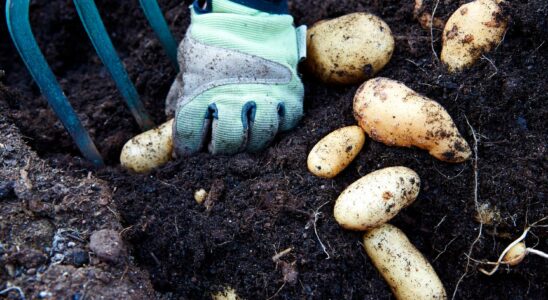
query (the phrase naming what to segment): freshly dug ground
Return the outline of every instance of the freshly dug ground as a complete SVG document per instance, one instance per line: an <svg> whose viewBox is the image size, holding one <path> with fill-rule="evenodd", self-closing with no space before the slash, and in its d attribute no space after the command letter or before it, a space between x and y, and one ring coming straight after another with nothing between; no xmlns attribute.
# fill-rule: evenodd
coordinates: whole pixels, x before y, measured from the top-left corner
<svg viewBox="0 0 548 300"><path fill-rule="evenodd" d="M379 15L389 24L396 39L396 50L389 64L378 75L403 81L412 88L444 105L471 146L477 142L477 169L471 161L461 164L445 164L420 150L389 147L368 139L360 155L341 175L331 180L316 178L306 170L307 153L320 138L336 128L356 123L352 115L352 98L358 86L339 87L325 85L307 74L302 75L306 86L305 115L296 130L280 135L263 153L216 157L205 153L171 163L147 175L133 175L120 168L118 157L124 142L140 132L109 75L92 48L70 0L36 0L31 7L31 21L35 35L61 85L109 165L95 171L81 157L29 75L9 39L3 15L0 19L0 98L0 154L2 158L0 177L0 289L18 285L28 298L53 298L201 299L230 285L245 299L383 299L393 296L360 245L361 233L345 231L336 224L332 212L335 199L345 187L367 173L383 167L402 165L414 169L423 181L418 200L393 220L433 265L451 297L459 299L547 299L547 261L531 255L520 266L502 269L491 278L479 273L477 260L496 260L499 253L531 223L548 215L547 143L548 57L548 3L544 0L522 0L504 4L511 23L503 41L494 51L485 55L473 68L457 75L449 75L435 57L432 48L439 54L441 43L440 29L423 29L413 14L413 1L315 1L289 1L296 24L307 24L357 11L367 11ZM96 1L114 43L146 106L158 124L164 121L164 98L176 74L143 16L137 0L125 1ZM98 229L115 229L126 243L117 261L106 261L88 245L90 236ZM177 38L181 39L189 23L188 1L166 0L159 1ZM536 227L526 240L529 246L548 251L547 228ZM434 15L444 22L463 1L440 0ZM193 199L194 191L201 188L211 192L212 209L208 211ZM467 255L483 221L482 231L468 261ZM291 251L274 263L272 256L290 247ZM431 13L437 1L425 1L424 12ZM10 299L20 299L17 290L1 294Z"/></svg>

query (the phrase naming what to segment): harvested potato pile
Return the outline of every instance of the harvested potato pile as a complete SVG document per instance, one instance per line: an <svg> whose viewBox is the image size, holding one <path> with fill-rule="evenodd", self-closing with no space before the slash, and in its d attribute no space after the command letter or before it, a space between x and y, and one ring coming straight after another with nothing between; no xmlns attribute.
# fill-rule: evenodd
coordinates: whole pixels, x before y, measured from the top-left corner
<svg viewBox="0 0 548 300"><path fill-rule="evenodd" d="M391 146L398 146L409 147L413 146L428 150L431 155L443 161L457 163L467 160L471 154L469 145L460 134L452 119L445 109L438 103L413 91L402 83L386 78L376 78L368 81L359 88L354 99L354 115L359 124L370 137L375 140Z"/></svg>
<svg viewBox="0 0 548 300"><path fill-rule="evenodd" d="M372 77L389 62L393 52L395 43L390 29L386 23L377 16L367 13L353 13L335 19L321 21L312 26L308 31L307 40L307 54L306 67L312 74L327 83L342 84L355 84Z"/></svg>

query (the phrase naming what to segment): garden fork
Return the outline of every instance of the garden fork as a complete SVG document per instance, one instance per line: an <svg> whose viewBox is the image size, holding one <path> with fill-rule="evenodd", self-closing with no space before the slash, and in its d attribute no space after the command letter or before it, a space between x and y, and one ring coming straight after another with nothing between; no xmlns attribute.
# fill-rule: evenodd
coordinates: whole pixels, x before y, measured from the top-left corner
<svg viewBox="0 0 548 300"><path fill-rule="evenodd" d="M51 107L77 145L83 156L97 166L103 166L103 160L92 140L67 99L37 44L30 27L29 16L29 0L6 0L6 18L9 31L16 48L27 68ZM90 39L97 53L111 75L131 112L142 130L147 130L154 127L153 123L138 95L136 90L115 50L102 21L97 8L93 0L73 0L79 16ZM177 43L169 29L164 17L156 0L140 0L141 7L153 30L159 39L173 65L178 71L177 56Z"/></svg>

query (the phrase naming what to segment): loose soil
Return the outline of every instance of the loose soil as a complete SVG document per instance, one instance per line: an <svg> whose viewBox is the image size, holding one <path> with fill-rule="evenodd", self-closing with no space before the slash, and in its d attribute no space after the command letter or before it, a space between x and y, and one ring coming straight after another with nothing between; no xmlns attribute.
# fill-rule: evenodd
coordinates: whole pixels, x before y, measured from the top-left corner
<svg viewBox="0 0 548 300"><path fill-rule="evenodd" d="M102 286L127 298L150 298L154 290L156 297L171 299L200 299L231 285L245 299L263 299L275 296L280 299L381 299L393 296L360 245L361 233L344 231L331 215L335 199L345 187L367 173L383 167L402 165L414 169L423 180L420 195L412 206L402 211L391 223L401 228L433 265L451 297L461 276L468 270L455 294L458 299L547 299L547 261L530 255L519 267L503 268L491 278L478 272L476 263L465 257L480 228L474 200L474 169L472 161L461 164L444 164L421 150L391 147L369 140L356 160L337 178L330 180L316 178L306 170L307 153L320 138L336 128L356 123L352 115L352 98L358 86L328 86L305 74L305 116L295 130L278 136L270 148L256 155L214 156L204 153L171 163L146 175L133 175L120 168L118 157L124 142L140 132L111 79L95 53L79 21L71 0L36 0L31 7L31 21L35 35L60 84L109 165L94 171L82 158L35 85L9 40L3 15L0 19L0 68L6 72L0 80L0 104L3 128L10 128L11 135L2 135L1 146L22 138L32 149L23 151L25 144L15 146L15 163L2 162L3 174L0 178L2 217L0 221L0 289L6 288L8 282L18 284L28 296L39 297L39 291L49 290L54 297L80 299L89 268L109 275L106 280L95 279L99 288L87 288L84 295L91 298L107 295ZM413 1L290 1L290 8L297 24L307 24L353 12L366 11L379 15L389 24L396 38L396 50L389 64L378 75L403 81L410 87L444 105L471 146L475 144L471 126L478 137L478 203L492 212L492 218L484 219L483 234L471 253L471 258L495 260L508 243L520 235L525 225L548 215L547 143L548 57L548 5L545 0L513 1L504 6L511 21L503 42L494 51L485 55L473 68L453 76L447 73L433 55L432 46L439 55L441 31L433 28L433 44L430 35L413 16ZM142 99L158 124L165 121L163 100L176 74L140 10L137 0L125 1L96 1L115 45ZM93 230L108 228L120 231L130 252L126 264L112 266L94 259L84 264L53 265L51 246L57 228L77 226L82 232L82 251L90 251L86 241ZM181 39L189 23L188 1L166 0L159 2L177 38ZM78 186L91 186L94 181L108 189L108 199L112 199L111 216L93 214L101 209ZM60 179L53 170L71 178L68 190L46 193L35 185L26 186L21 170L31 174L50 174L31 178L51 187ZM548 251L548 234L545 228L536 228L526 240L529 246ZM192 195L200 188L215 192L211 211L196 203ZM445 20L465 1L440 1L435 16ZM48 230L32 237L33 244L21 238L31 227L46 222ZM71 288L53 288L61 276L77 278ZM276 263L271 257L288 248L293 249ZM425 11L431 12L436 1L425 1ZM36 164L23 163L28 155L35 157ZM138 294L122 293L140 286L142 290ZM294 281L283 281L288 272L297 277ZM79 209L53 209L61 204ZM9 190L11 181L22 189ZM8 298L18 299L17 292L10 292ZM74 201L62 202L68 194ZM35 257L30 264L25 257ZM20 212L22 206L31 212Z"/></svg>

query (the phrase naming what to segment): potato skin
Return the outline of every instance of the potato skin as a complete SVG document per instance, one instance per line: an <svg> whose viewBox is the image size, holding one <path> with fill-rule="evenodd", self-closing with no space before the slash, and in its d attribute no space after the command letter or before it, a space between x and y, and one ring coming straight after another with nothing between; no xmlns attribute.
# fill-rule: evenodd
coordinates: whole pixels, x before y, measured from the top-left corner
<svg viewBox="0 0 548 300"><path fill-rule="evenodd" d="M373 139L391 146L416 147L427 150L433 156L443 161L454 163L458 163L469 159L471 152L469 145L461 136L452 119L445 109L438 103L417 93L400 82L385 78L379 77L365 82L358 90L354 98L354 116L364 131Z"/></svg>
<svg viewBox="0 0 548 300"><path fill-rule="evenodd" d="M173 119L156 128L137 135L125 144L120 155L120 160L122 167L137 173L146 173L168 162L172 157L173 146L172 129Z"/></svg>
<svg viewBox="0 0 548 300"><path fill-rule="evenodd" d="M337 222L346 229L355 230L365 230L376 227L387 222L395 216L402 208L406 207L415 201L420 189L420 177L412 170L405 167L389 167L372 172L353 183L342 192L336 201L334 208L334 215Z"/></svg>
<svg viewBox="0 0 548 300"><path fill-rule="evenodd" d="M517 265L522 262L525 257L527 253L527 249L525 243L521 242L517 243L517 244L510 248L508 252L504 255L503 260L506 263L511 266L513 266Z"/></svg>
<svg viewBox="0 0 548 300"><path fill-rule="evenodd" d="M448 68L449 72L457 72L472 65L484 54L500 43L507 28L507 21L502 15L502 11L496 0L477 0L461 6L454 12L448 20L445 26L442 37L443 45L441 55L441 60Z"/></svg>
<svg viewBox="0 0 548 300"><path fill-rule="evenodd" d="M434 299L447 299L446 292L442 283L433 268L423 255L418 251L401 230L394 226L389 224L384 224L367 232L363 238L363 243L365 250L375 266L388 284L396 298L401 300Z"/></svg>
<svg viewBox="0 0 548 300"><path fill-rule="evenodd" d="M383 20L376 16L368 13L353 13L337 18L318 22L309 29L307 35L307 58L304 64L308 71L324 82L335 84L356 84L370 78L388 63L394 50L394 40L390 28Z"/></svg>
<svg viewBox="0 0 548 300"><path fill-rule="evenodd" d="M356 125L340 128L330 133L323 138L313 147L308 156L307 165L310 172L319 177L326 178L333 178L346 168L360 152L365 142L365 134L360 127Z"/></svg>

